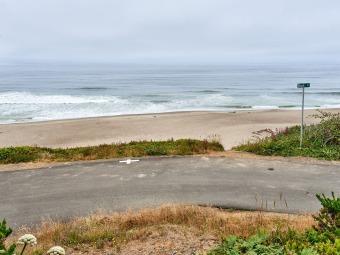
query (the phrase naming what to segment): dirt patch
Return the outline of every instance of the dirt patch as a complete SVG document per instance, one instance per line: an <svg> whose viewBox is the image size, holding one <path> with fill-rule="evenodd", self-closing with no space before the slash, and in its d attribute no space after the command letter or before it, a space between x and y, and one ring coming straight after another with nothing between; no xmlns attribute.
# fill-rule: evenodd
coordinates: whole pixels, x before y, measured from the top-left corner
<svg viewBox="0 0 340 255"><path fill-rule="evenodd" d="M48 162L36 162L34 163L27 163L9 164L0 164L0 172L5 171L6 171L27 170L43 168L46 168L61 165L65 164L65 162L52 162L54 163Z"/></svg>
<svg viewBox="0 0 340 255"><path fill-rule="evenodd" d="M218 152L213 152L209 153L209 156L214 157L236 158L260 160L276 161L280 161L291 162L308 164L323 165L339 165L340 167L340 161L332 161L314 158L308 157L303 157L301 156L297 157L293 157L271 156L264 156L251 153L232 150L228 151Z"/></svg>
<svg viewBox="0 0 340 255"><path fill-rule="evenodd" d="M86 254L96 255L103 254L110 254L133 255L138 254L143 255L174 254L191 254L204 254L215 246L221 239L211 234L206 234L200 235L195 233L197 229L176 225L166 225L162 226L145 228L144 231L148 233L148 236L140 240L134 240L124 244L117 245L114 239L99 250L88 245ZM74 247L75 248L68 249L68 254L84 254L84 246Z"/></svg>

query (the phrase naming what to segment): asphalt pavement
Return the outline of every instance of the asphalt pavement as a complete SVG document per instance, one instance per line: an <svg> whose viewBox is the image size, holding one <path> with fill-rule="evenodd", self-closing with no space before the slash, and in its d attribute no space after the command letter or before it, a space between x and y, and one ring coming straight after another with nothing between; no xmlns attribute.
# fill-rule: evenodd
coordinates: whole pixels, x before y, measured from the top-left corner
<svg viewBox="0 0 340 255"><path fill-rule="evenodd" d="M314 195L324 193L329 196L333 192L340 194L340 163L317 161L311 163L304 160L296 160L264 158L238 158L193 156L191 157L172 157L142 158L138 161L133 161L128 164L119 160L107 160L103 161L70 163L38 169L0 172L0 218L6 218L8 225L15 228L25 224L37 224L43 219L68 219L75 216L85 216L98 210L124 211L128 209L136 209L158 206L167 203L195 204L234 209L255 210L260 209L281 212L304 213L315 212L319 210L320 204Z"/></svg>

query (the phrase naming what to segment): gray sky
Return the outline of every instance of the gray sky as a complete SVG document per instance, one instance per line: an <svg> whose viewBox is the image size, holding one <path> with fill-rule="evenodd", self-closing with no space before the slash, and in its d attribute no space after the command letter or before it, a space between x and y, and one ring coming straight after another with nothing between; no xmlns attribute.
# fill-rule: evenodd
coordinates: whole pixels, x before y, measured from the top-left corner
<svg viewBox="0 0 340 255"><path fill-rule="evenodd" d="M159 62L226 63L279 63L296 62L319 63L340 63L340 0L118 0L0 0L0 61L33 60L107 62L136 62L155 63Z"/></svg>

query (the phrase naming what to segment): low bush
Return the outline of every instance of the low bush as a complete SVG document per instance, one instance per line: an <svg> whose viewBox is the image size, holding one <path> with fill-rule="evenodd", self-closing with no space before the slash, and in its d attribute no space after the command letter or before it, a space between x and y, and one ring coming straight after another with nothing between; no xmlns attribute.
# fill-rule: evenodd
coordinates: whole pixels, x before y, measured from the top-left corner
<svg viewBox="0 0 340 255"><path fill-rule="evenodd" d="M331 198L327 198L324 194L320 195L317 195L318 200L320 201L323 207L320 211L319 215L315 217L316 222L317 220L318 225L313 228L318 232L326 236L330 239L334 241L337 237L340 237L340 197L335 198L334 191Z"/></svg>
<svg viewBox="0 0 340 255"><path fill-rule="evenodd" d="M276 243L272 243L268 244L267 241L267 235L263 234L259 234L257 235L245 240L244 238L234 236L230 236L214 249L209 252L208 255L225 255L252 254L275 255L279 255L284 254L282 246Z"/></svg>
<svg viewBox="0 0 340 255"><path fill-rule="evenodd" d="M11 228L7 228L5 219L1 222L0 223L0 254L7 255L12 255L16 247L16 244L11 244L6 250L5 243L6 239L9 237L12 232L12 230Z"/></svg>
<svg viewBox="0 0 340 255"><path fill-rule="evenodd" d="M279 130L273 131L269 129L261 130L260 133L264 132L268 134L263 138L258 138L254 141L249 141L235 148L236 150L250 152L262 155L298 156L304 156L320 158L330 160L340 160L340 113L335 114L319 111L320 113L311 116L320 119L320 123L306 126L304 126L303 146L300 148L300 126L295 126Z"/></svg>
<svg viewBox="0 0 340 255"><path fill-rule="evenodd" d="M157 141L144 141L114 144L109 145L107 144L96 146L81 147L64 149L60 148L54 149L50 148L32 147L25 146L19 147L0 148L0 164L43 161L65 161L86 160L103 159L129 157L153 156L172 155L183 155L204 154L213 151L223 151L224 149L220 142L214 141L187 139L181 139L179 140Z"/></svg>

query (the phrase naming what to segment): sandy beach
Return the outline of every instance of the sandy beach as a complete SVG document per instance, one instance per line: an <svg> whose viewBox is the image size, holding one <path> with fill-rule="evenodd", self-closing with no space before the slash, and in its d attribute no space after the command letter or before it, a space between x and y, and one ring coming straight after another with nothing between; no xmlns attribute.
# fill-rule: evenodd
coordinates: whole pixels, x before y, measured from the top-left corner
<svg viewBox="0 0 340 255"><path fill-rule="evenodd" d="M256 131L267 128L273 129L300 124L301 118L301 111L297 110L263 110L257 111L217 112L183 112L117 116L55 121L0 125L0 147L19 146L25 145L29 146L60 147L72 147L105 144L144 140L161 140L187 138L206 139L217 138L227 150L247 140L251 139ZM314 110L305 110L305 124L316 122L315 118L307 117L318 112ZM335 113L340 111L340 109L328 109L324 111Z"/></svg>

